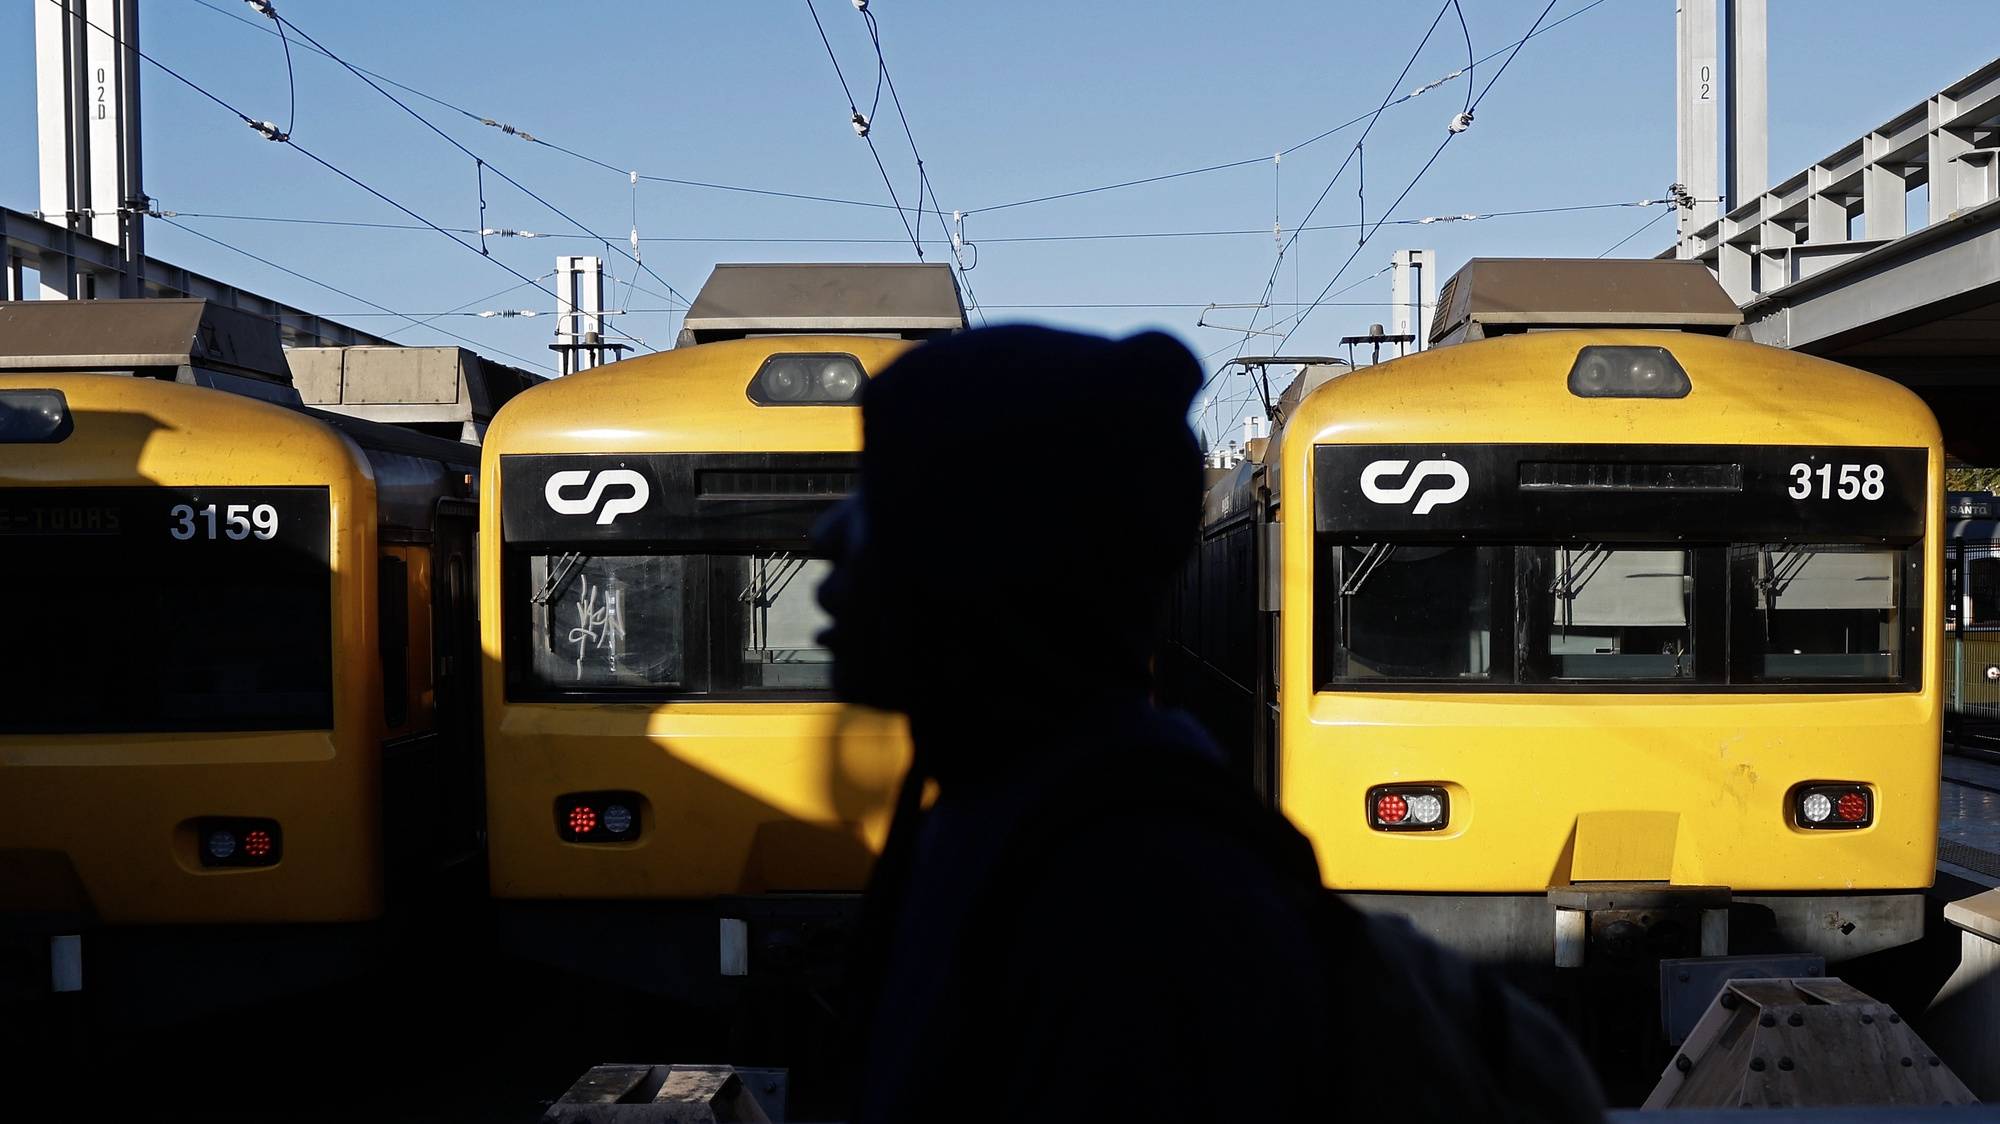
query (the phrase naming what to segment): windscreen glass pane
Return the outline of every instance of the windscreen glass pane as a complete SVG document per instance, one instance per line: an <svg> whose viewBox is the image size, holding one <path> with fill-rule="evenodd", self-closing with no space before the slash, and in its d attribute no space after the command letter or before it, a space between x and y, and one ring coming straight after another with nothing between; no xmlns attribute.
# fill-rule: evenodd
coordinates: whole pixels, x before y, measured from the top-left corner
<svg viewBox="0 0 2000 1124"><path fill-rule="evenodd" d="M1693 583L1690 551L1614 548L1599 544L1553 547L1547 572L1553 576L1548 588L1550 623L1548 652L1555 677L1562 679L1686 679L1694 675Z"/></svg>
<svg viewBox="0 0 2000 1124"><path fill-rule="evenodd" d="M332 725L332 623L326 488L139 488L0 490L0 570L8 584L4 632L13 655L0 679L0 733L139 732L330 729Z"/></svg>
<svg viewBox="0 0 2000 1124"><path fill-rule="evenodd" d="M549 688L684 687L688 668L687 590L687 556L596 556L567 552L531 555L528 566L530 674L534 680Z"/></svg>
<svg viewBox="0 0 2000 1124"><path fill-rule="evenodd" d="M1504 554L1490 547L1378 543L1334 546L1331 556L1341 580L1337 591L1339 628L1334 664L1336 679L1483 680L1490 675L1492 660L1492 576Z"/></svg>
<svg viewBox="0 0 2000 1124"><path fill-rule="evenodd" d="M832 564L795 551L779 550L608 555L562 552L529 555L517 600L528 602L526 677L534 688L553 693L631 692L643 697L763 695L818 697L831 693L831 654L817 639L829 622L816 595Z"/></svg>
<svg viewBox="0 0 2000 1124"><path fill-rule="evenodd" d="M1803 544L1766 544L1748 548L1755 554L1756 619L1762 635L1746 639L1759 645L1758 677L1765 680L1894 679L1900 674L1903 628L1902 551Z"/></svg>
<svg viewBox="0 0 2000 1124"><path fill-rule="evenodd" d="M817 589L832 567L828 561L782 552L717 557L717 605L723 619L718 629L717 686L743 690L820 691L831 689L832 653L818 643L817 636L831 621L817 601Z"/></svg>

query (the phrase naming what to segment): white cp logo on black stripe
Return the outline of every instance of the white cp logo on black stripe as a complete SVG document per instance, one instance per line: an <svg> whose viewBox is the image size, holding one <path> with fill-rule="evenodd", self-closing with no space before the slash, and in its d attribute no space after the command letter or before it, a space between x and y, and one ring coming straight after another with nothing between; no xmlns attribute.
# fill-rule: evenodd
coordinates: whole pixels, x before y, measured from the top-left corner
<svg viewBox="0 0 2000 1124"><path fill-rule="evenodd" d="M1440 459L1419 461L1412 470L1409 460L1376 460L1365 467L1360 478L1361 491L1369 501L1383 505L1400 505L1416 499L1413 514L1422 516L1437 507L1458 501L1467 495L1469 479L1466 469L1457 462ZM1408 471L1401 484L1393 487L1383 486L1384 478L1401 476ZM1425 482L1436 479L1440 483L1428 488L1424 488Z"/></svg>
<svg viewBox="0 0 2000 1124"><path fill-rule="evenodd" d="M609 525L620 515L642 510L650 499L650 485L640 473L629 469L610 469L593 473L587 470L570 470L553 473L546 481L544 495L548 506L557 513L567 515L585 515L595 512L597 525ZM563 493L588 485L587 493L580 498L571 498ZM606 498L606 491L615 488L625 488L627 493Z"/></svg>

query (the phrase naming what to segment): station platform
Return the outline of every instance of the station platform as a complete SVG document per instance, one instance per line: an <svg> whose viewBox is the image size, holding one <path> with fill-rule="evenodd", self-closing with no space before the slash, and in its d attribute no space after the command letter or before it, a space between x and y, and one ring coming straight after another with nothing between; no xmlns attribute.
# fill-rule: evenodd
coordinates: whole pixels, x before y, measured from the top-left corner
<svg viewBox="0 0 2000 1124"><path fill-rule="evenodd" d="M2000 888L2000 752L1970 749L1955 752L1948 749L1944 757L1940 802L1938 870L1987 888Z"/></svg>

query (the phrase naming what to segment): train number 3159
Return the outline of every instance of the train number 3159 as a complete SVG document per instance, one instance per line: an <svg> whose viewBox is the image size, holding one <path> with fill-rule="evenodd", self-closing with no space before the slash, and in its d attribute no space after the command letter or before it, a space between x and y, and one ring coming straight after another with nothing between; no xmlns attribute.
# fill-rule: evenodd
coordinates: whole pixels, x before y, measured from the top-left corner
<svg viewBox="0 0 2000 1124"><path fill-rule="evenodd" d="M1842 464L1837 467L1831 463L1821 464L1817 468L1805 463L1795 463L1790 470L1793 480L1787 494L1794 499L1812 498L1850 500L1859 499L1873 501L1882 499L1885 493L1885 470L1881 464Z"/></svg>
<svg viewBox="0 0 2000 1124"><path fill-rule="evenodd" d="M168 529L175 540L191 540L205 530L204 538L211 540L218 538L218 529L227 539L242 540L252 537L262 540L270 540L277 534L279 522L275 508L268 504L231 504L224 507L218 519L218 504L208 504L197 510L186 503L172 506L169 514L177 522Z"/></svg>

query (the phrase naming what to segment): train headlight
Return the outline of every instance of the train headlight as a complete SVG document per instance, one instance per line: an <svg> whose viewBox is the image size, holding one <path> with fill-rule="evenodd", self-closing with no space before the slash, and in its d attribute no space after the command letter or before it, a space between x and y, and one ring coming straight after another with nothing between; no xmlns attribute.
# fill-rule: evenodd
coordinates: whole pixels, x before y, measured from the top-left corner
<svg viewBox="0 0 2000 1124"><path fill-rule="evenodd" d="M802 354L772 355L763 362L747 389L749 398L758 405L855 405L866 377L859 361L852 355L833 353Z"/></svg>
<svg viewBox="0 0 2000 1124"><path fill-rule="evenodd" d="M1654 346L1619 346L1594 345L1581 348L1568 376L1568 388L1576 396L1588 398L1682 398L1691 392L1691 381L1683 368L1666 348Z"/></svg>
<svg viewBox="0 0 2000 1124"><path fill-rule="evenodd" d="M1854 783L1817 782L1799 786L1793 790L1791 800L1796 826L1809 830L1835 830L1867 827L1872 824L1874 811L1872 790L1868 786Z"/></svg>
<svg viewBox="0 0 2000 1124"><path fill-rule="evenodd" d="M64 395L57 389L19 389L15 390L0 390L0 443L55 443L64 440L73 430L73 421Z"/></svg>
<svg viewBox="0 0 2000 1124"><path fill-rule="evenodd" d="M1367 795L1365 813L1370 828L1382 831L1434 831L1446 827L1449 821L1449 796L1445 788L1435 785L1385 785L1371 788Z"/></svg>
<svg viewBox="0 0 2000 1124"><path fill-rule="evenodd" d="M575 843L624 843L637 839L642 829L642 797L632 792L610 791L567 794L557 799L555 807L557 833L563 841Z"/></svg>
<svg viewBox="0 0 2000 1124"><path fill-rule="evenodd" d="M224 817L205 817L192 824L200 863L205 867L250 867L274 865L282 856L282 832L277 821L264 818Z"/></svg>

